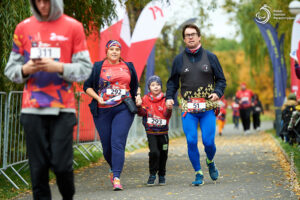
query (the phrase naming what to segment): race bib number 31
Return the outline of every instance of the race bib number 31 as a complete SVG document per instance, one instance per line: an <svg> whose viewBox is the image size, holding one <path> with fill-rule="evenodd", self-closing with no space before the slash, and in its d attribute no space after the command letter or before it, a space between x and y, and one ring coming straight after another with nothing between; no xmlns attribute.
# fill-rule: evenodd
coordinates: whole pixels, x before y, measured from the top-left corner
<svg viewBox="0 0 300 200"><path fill-rule="evenodd" d="M166 120L165 119L151 118L147 118L147 124L157 126L162 126L166 125Z"/></svg>
<svg viewBox="0 0 300 200"><path fill-rule="evenodd" d="M30 58L33 59L47 58L60 59L61 55L61 49L56 47L32 47L30 53Z"/></svg>

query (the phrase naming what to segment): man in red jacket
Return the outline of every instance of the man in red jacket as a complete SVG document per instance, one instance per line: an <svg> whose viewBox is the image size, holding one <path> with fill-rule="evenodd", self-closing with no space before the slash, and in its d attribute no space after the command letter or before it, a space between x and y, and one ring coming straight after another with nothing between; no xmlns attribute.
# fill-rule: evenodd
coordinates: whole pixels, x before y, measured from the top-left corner
<svg viewBox="0 0 300 200"><path fill-rule="evenodd" d="M246 88L246 84L242 82L241 86L241 90L237 91L236 94L236 100L239 104L240 106L239 111L240 109L240 116L241 118L244 131L245 135L246 134L250 133L250 115L252 106L252 102L253 92L250 90Z"/></svg>

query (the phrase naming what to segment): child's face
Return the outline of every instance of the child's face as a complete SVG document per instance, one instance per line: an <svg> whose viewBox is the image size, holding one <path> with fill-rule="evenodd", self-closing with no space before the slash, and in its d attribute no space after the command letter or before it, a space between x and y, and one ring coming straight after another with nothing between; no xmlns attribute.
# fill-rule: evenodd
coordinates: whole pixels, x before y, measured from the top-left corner
<svg viewBox="0 0 300 200"><path fill-rule="evenodd" d="M154 83L153 81L150 85L150 92L155 96L159 95L161 92L161 85L158 83L154 81Z"/></svg>

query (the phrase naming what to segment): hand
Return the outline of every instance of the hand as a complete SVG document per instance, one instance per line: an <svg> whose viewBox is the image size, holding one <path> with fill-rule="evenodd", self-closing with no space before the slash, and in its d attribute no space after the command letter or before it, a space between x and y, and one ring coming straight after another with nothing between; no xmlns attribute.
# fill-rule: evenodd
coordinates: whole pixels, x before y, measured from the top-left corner
<svg viewBox="0 0 300 200"><path fill-rule="evenodd" d="M137 95L136 98L136 106L139 107L142 105L142 100L140 95Z"/></svg>
<svg viewBox="0 0 300 200"><path fill-rule="evenodd" d="M49 58L41 58L43 59L39 59L35 61L34 62L35 66L41 71L52 73L63 73L63 63L54 61L53 59Z"/></svg>
<svg viewBox="0 0 300 200"><path fill-rule="evenodd" d="M40 71L39 68L38 69L35 65L35 62L33 60L29 60L27 63L22 66L22 72L24 76L26 76L37 72Z"/></svg>
<svg viewBox="0 0 300 200"><path fill-rule="evenodd" d="M99 96L97 100L99 104L105 104L105 102L102 97Z"/></svg>
<svg viewBox="0 0 300 200"><path fill-rule="evenodd" d="M208 97L211 101L215 101L219 100L219 98L217 94L215 93L213 93L208 96Z"/></svg>
<svg viewBox="0 0 300 200"><path fill-rule="evenodd" d="M166 100L166 105L167 109L172 109L174 104L174 100L173 99L170 99Z"/></svg>

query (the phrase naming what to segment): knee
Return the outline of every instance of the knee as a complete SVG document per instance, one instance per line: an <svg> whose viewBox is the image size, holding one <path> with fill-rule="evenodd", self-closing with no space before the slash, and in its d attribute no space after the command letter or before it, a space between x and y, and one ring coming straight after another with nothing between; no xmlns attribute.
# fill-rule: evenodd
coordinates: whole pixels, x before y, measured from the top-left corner
<svg viewBox="0 0 300 200"><path fill-rule="evenodd" d="M215 148L215 143L212 141L204 141L203 144L205 147L206 148Z"/></svg>
<svg viewBox="0 0 300 200"><path fill-rule="evenodd" d="M158 158L159 158L160 154L160 152L158 151L150 151L149 153L149 157L151 158L155 158L153 159Z"/></svg>
<svg viewBox="0 0 300 200"><path fill-rule="evenodd" d="M191 149L197 148L197 145L198 141L196 140L191 139L187 139L188 148Z"/></svg>

